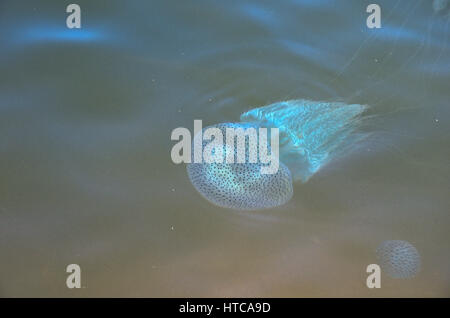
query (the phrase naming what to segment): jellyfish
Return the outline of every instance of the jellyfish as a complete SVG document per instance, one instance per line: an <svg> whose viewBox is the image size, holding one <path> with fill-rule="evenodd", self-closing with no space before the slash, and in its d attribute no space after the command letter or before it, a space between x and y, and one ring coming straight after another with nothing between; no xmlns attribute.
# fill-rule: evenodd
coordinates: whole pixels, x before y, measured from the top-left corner
<svg viewBox="0 0 450 318"><path fill-rule="evenodd" d="M447 7L449 3L449 0L433 0L432 4L433 10L436 13L440 13L444 12Z"/></svg>
<svg viewBox="0 0 450 318"><path fill-rule="evenodd" d="M262 174L260 169L264 164L259 161L253 163L248 160L250 149L246 146L246 160L242 163L188 163L187 168L189 179L199 193L209 201L217 206L240 210L256 210L276 207L287 203L293 195L293 182L305 183L323 167L339 154L359 140L363 134L357 132L363 120L363 114L368 106L356 104L347 104L340 102L318 102L300 99L280 102L257 108L252 109L240 115L240 123L223 123L212 126L221 130L224 135L227 127L253 128L277 128L279 132L279 170L273 174ZM237 151L223 146L222 155L228 151ZM207 146L203 140L202 147Z"/></svg>
<svg viewBox="0 0 450 318"><path fill-rule="evenodd" d="M420 270L421 264L420 255L416 248L410 242L399 240L389 240L384 242L377 248L376 252L377 258L384 273L385 271L389 277L396 278L400 278L402 279L415 277Z"/></svg>

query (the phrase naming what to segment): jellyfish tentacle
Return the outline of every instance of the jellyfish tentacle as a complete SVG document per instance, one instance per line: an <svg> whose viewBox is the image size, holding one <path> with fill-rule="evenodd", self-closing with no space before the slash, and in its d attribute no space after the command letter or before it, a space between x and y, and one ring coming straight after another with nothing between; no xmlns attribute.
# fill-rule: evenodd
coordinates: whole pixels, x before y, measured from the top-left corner
<svg viewBox="0 0 450 318"><path fill-rule="evenodd" d="M241 122L257 122L262 126L279 128L280 134L280 161L287 165L293 175L294 180L308 181L315 173L339 153L339 150L359 140L364 135L355 133L361 125L362 115L369 106L357 104L346 104L342 102L321 102L299 99L279 102L247 111L240 116Z"/></svg>

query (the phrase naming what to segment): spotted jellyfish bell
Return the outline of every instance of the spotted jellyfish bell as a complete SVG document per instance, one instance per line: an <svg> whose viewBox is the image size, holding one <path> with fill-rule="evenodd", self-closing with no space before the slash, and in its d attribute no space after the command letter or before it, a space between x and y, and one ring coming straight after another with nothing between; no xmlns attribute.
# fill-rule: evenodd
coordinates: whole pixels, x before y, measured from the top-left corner
<svg viewBox="0 0 450 318"><path fill-rule="evenodd" d="M272 160L277 160L278 170L274 173L262 173L262 168L269 165L260 161L259 150L259 137L256 153L253 147L249 147L249 139L245 139L245 161L241 163L237 162L237 157L239 145L232 147L226 142L220 146L211 148L213 162L206 162L196 163L192 160L187 166L188 175L191 182L199 193L206 199L217 206L240 210L256 210L276 207L284 204L289 201L293 194L292 179L289 169L276 158L272 157ZM225 138L227 128L240 128L244 129L253 128L258 132L259 125L254 123L223 123L203 128L202 133L209 128L218 128ZM227 154L233 156L235 163L219 162L214 162L215 158L219 157L226 158ZM208 142L203 139L201 149L206 149ZM196 138L194 136L193 149L195 149ZM256 154L256 160L250 160ZM271 151L267 142L268 151ZM191 158L194 159L194 151Z"/></svg>
<svg viewBox="0 0 450 318"><path fill-rule="evenodd" d="M402 278L402 279L414 277L420 271L421 265L420 255L416 248L410 242L399 240L389 240L384 242L376 249L376 255L381 267L382 271L392 278Z"/></svg>

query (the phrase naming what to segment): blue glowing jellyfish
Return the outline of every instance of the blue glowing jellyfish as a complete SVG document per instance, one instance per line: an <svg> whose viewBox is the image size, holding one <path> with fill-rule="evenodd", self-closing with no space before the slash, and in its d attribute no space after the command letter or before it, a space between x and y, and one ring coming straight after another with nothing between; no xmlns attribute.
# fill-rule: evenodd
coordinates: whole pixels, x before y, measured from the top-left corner
<svg viewBox="0 0 450 318"><path fill-rule="evenodd" d="M364 135L355 133L362 122L361 115L366 109L366 105L353 104L349 105L341 102L317 102L306 100L290 100L269 105L260 108L256 108L242 114L240 120L247 122L257 122L264 127L277 127L280 131L280 161L287 165L292 172L294 180L306 181L347 146L353 144Z"/></svg>
<svg viewBox="0 0 450 318"><path fill-rule="evenodd" d="M261 174L260 169L263 165L260 161L253 163L248 161L249 157L248 150L245 163L190 163L187 167L189 178L194 187L209 201L219 206L234 209L253 210L276 207L289 201L292 196L292 182L298 180L304 183L340 152L360 139L362 135L357 132L362 120L362 115L368 106L356 104L347 104L339 102L317 102L306 100L289 100L254 109L244 113L240 117L241 123L220 124L213 126L220 129L224 134L227 127L279 128L279 171L274 174ZM220 153L225 153L231 150L224 147Z"/></svg>
<svg viewBox="0 0 450 318"><path fill-rule="evenodd" d="M402 279L415 277L420 270L421 266L420 255L416 248L413 245L406 241L398 240L388 240L390 241L385 241L377 248L376 252L377 258L380 263L381 268L383 273L384 271L387 275L393 278L402 278Z"/></svg>

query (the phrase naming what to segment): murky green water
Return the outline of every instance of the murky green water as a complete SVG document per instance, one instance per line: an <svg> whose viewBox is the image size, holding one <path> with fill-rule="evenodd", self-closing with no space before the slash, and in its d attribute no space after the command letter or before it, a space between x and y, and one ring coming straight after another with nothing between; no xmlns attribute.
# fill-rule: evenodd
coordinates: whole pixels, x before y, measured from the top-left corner
<svg viewBox="0 0 450 318"><path fill-rule="evenodd" d="M368 1L122 1L76 1L82 8L82 30L67 30L65 4L60 1L2 1L0 7L0 296L291 296L367 296L450 296L450 207L449 8L436 14L430 0L377 0L382 9L382 29L366 28ZM243 213L212 206L197 193L188 180L185 166L172 164L170 132L177 127L193 128L193 119L202 119L205 125L238 120L240 113L254 107L292 98L335 100L370 105L373 118L366 129L373 135L345 158L332 162L305 184L295 184L293 199L281 208ZM382 276L382 289L371 290L366 287L366 265L376 262L375 249L383 240L408 240L419 250L422 260L422 272L411 280L397 280ZM71 290L66 287L66 265L74 263L81 265L83 289Z"/></svg>

